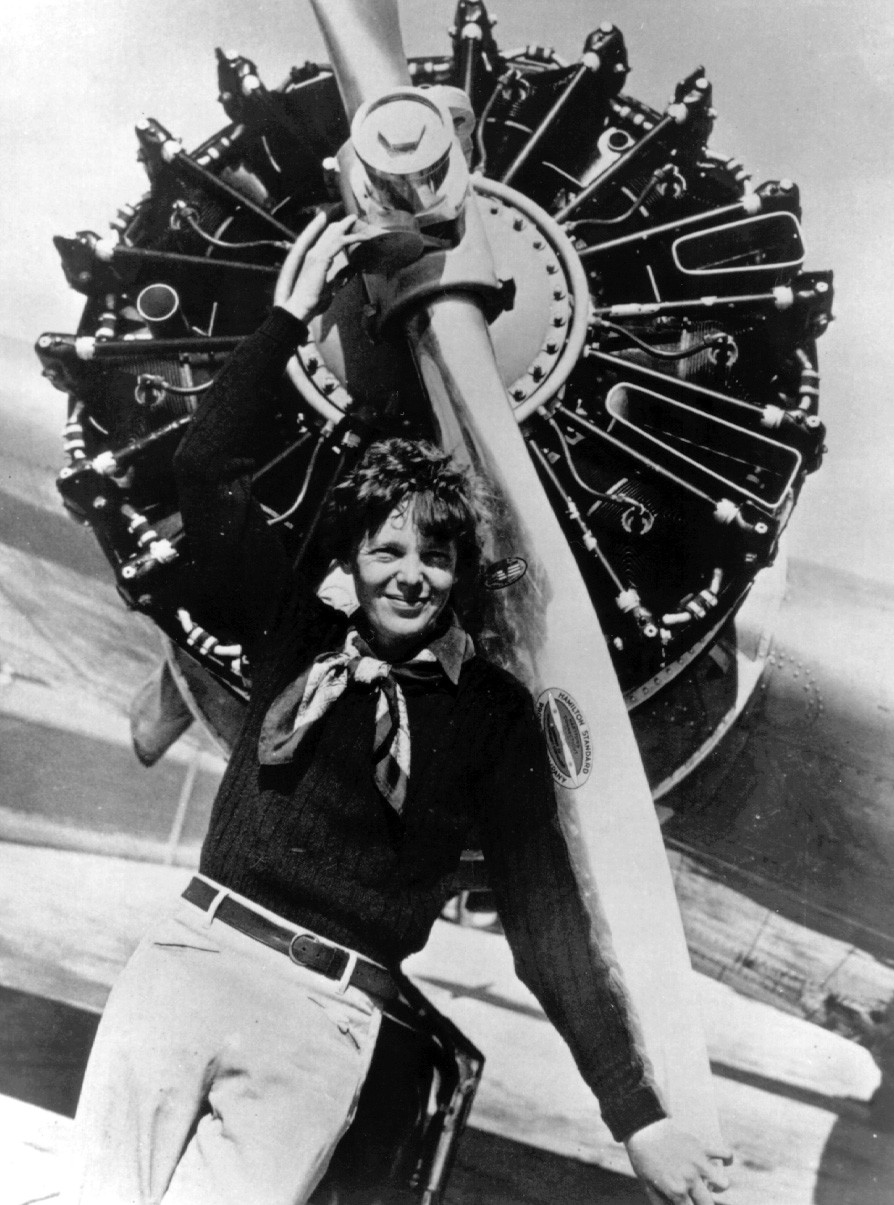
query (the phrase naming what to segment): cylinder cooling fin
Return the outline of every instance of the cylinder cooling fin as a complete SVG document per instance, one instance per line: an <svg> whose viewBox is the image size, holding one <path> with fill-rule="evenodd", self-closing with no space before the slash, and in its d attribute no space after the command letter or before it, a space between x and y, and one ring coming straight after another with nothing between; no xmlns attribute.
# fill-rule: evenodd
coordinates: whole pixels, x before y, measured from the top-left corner
<svg viewBox="0 0 894 1205"><path fill-rule="evenodd" d="M539 46L503 52L483 4L463 1L444 52L409 61L409 80L453 124L493 260L494 278L481 280L448 209L432 212L416 241L392 231L401 298L370 294L361 258L285 374L254 488L266 514L295 558L306 553L325 494L371 440L391 434L427 434L431 420L395 309L426 298L432 273L418 274L414 254L445 255L440 289L472 289L482 294L499 371L545 489L581 569L630 707L638 707L667 686L726 631L760 570L770 565L807 475L819 468L824 450L815 341L831 320L832 273L806 270L798 188L787 179L754 184L742 163L709 147L714 116L712 87L700 65L683 78L662 112L625 93L628 52L621 31L606 22L587 34L573 64ZM189 560L172 477L172 455L203 394L240 339L255 329L289 281L289 250L320 209L341 213L349 127L330 66L305 62L277 87L268 87L249 58L217 51L224 128L190 151L155 118L139 122L136 139L149 182L145 197L119 210L106 236L89 231L55 239L68 283L87 298L77 331L41 335L36 348L46 375L69 399L60 492L72 516L94 529L126 602L151 617L184 657L237 697L244 693L251 671L229 633L207 630L190 585ZM488 588L510 588L514 576L497 565L484 578ZM420 197L433 187L431 172L400 184ZM371 148L367 153L377 188L396 188L386 180ZM451 151L446 142L437 180L449 177Z"/></svg>

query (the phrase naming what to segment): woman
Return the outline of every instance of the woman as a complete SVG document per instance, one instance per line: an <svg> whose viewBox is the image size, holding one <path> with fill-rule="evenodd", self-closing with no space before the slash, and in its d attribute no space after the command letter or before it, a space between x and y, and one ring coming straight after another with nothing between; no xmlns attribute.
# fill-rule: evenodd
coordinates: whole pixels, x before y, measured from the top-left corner
<svg viewBox="0 0 894 1205"><path fill-rule="evenodd" d="M291 296L231 358L198 411L176 459L183 517L208 615L245 644L254 679L246 718L215 802L199 868L175 914L144 940L110 997L90 1063L78 1116L84 1158L75 1199L93 1205L165 1201L169 1205L298 1205L314 1190L351 1118L369 1064L383 1005L397 992L389 970L422 946L448 895L458 859L473 833L479 837L518 970L568 1044L615 1137L626 1141L637 1172L664 1199L706 1205L725 1179L696 1140L675 1130L665 1114L636 1040L618 967L593 944L559 828L546 755L529 693L511 675L479 657L453 606L458 590L477 575L483 514L479 487L438 448L405 439L375 443L333 493L322 535L353 580L359 607L351 617L332 609L293 576L287 556L251 495L253 450L275 403L275 386L314 314L324 306L332 260L356 240L350 217L325 229L305 260Z"/></svg>

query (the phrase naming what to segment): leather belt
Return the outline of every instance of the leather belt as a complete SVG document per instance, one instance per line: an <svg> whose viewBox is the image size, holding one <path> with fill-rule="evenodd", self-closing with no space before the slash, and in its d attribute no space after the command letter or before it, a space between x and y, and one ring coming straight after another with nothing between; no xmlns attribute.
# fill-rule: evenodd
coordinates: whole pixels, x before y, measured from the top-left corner
<svg viewBox="0 0 894 1205"><path fill-rule="evenodd" d="M276 923L227 894L215 910L214 917L244 934L288 956L293 962L333 980L341 980L355 955L342 947L324 942L313 934L295 932ZM386 1001L394 1000L399 994L397 985L387 970L366 959L357 957L347 983ZM193 878L181 897L205 912L219 893L219 889L199 878Z"/></svg>

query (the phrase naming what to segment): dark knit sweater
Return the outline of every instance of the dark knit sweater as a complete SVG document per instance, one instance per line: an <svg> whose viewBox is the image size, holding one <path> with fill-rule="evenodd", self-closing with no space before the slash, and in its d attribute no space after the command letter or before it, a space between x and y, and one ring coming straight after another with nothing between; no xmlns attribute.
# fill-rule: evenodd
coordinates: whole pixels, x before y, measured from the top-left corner
<svg viewBox="0 0 894 1205"><path fill-rule="evenodd" d="M531 697L515 678L476 655L464 664L456 687L445 677L436 690L406 688L413 765L405 807L399 817L375 787L372 766L375 692L358 686L347 689L303 739L291 764L261 767L256 753L261 723L274 697L319 653L340 648L349 621L295 582L284 549L250 495L256 435L273 407L273 388L306 329L285 311L276 308L260 330L239 347L206 396L176 457L182 511L192 557L209 613L230 633L240 636L251 658L253 685L245 722L216 799L201 859L202 872L287 919L391 966L422 947L450 892L450 879L473 832L479 836L517 970L568 1044L614 1135L621 1138L664 1115L632 1033L617 968L595 947L556 817L555 796Z"/></svg>

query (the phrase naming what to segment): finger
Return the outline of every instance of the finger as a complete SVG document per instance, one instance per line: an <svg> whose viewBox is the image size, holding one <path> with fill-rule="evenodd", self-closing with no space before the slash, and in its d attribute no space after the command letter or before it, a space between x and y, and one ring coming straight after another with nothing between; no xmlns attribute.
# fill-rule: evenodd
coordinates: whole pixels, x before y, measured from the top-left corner
<svg viewBox="0 0 894 1205"><path fill-rule="evenodd" d="M294 286L310 250L325 227L327 220L326 213L321 211L314 216L305 228L298 236L288 252L281 268L274 292L274 299L277 304L285 303Z"/></svg>
<svg viewBox="0 0 894 1205"><path fill-rule="evenodd" d="M700 1180L690 1188L689 1195L689 1201L694 1205L715 1205L712 1193L704 1181Z"/></svg>
<svg viewBox="0 0 894 1205"><path fill-rule="evenodd" d="M651 1205L690 1205L691 1200L688 1187L682 1177L677 1182L678 1188L667 1184L660 1188L655 1184L643 1181L642 1184ZM709 1198L709 1205L713 1205Z"/></svg>
<svg viewBox="0 0 894 1205"><path fill-rule="evenodd" d="M695 1160L694 1164L700 1176L712 1191L717 1192L725 1191L730 1185L730 1179L721 1168L704 1160Z"/></svg>
<svg viewBox="0 0 894 1205"><path fill-rule="evenodd" d="M340 234L350 229L355 223L357 219L357 215L351 214L336 220L329 220L325 212L321 212L314 218L314 222L322 219L321 229L324 231L320 238L329 238L336 237Z"/></svg>
<svg viewBox="0 0 894 1205"><path fill-rule="evenodd" d="M643 1184L643 1186L650 1205L668 1205L668 1198L663 1194L661 1194L651 1186L647 1184Z"/></svg>
<svg viewBox="0 0 894 1205"><path fill-rule="evenodd" d="M344 232L330 228L319 239L314 249L320 258L325 258L331 261L340 252L353 245L364 240L364 236L358 233Z"/></svg>
<svg viewBox="0 0 894 1205"><path fill-rule="evenodd" d="M716 1144L712 1147L707 1147L706 1152L709 1158L718 1161L725 1166L731 1165L734 1160L734 1154L732 1150L725 1145Z"/></svg>
<svg viewBox="0 0 894 1205"><path fill-rule="evenodd" d="M703 1177L707 1179L716 1176L725 1179L725 1174L720 1168L730 1165L731 1159L722 1159L717 1154L712 1154L705 1150L693 1158L693 1162Z"/></svg>
<svg viewBox="0 0 894 1205"><path fill-rule="evenodd" d="M367 240L361 235L348 234L339 237L339 239L328 247L327 251L329 259L334 259L336 255L353 247L357 244Z"/></svg>
<svg viewBox="0 0 894 1205"><path fill-rule="evenodd" d="M315 215L302 232L297 241L315 241L327 227L327 216L325 212L320 212Z"/></svg>
<svg viewBox="0 0 894 1205"><path fill-rule="evenodd" d="M353 214L348 214L343 218L330 223L327 228L324 236L327 240L338 241L340 238L348 233L357 221L357 215Z"/></svg>
<svg viewBox="0 0 894 1205"><path fill-rule="evenodd" d="M715 1154L711 1158L711 1165L705 1176L709 1187L716 1193L724 1193L730 1187L730 1179L722 1166L729 1166L733 1161L733 1156L723 1159Z"/></svg>

